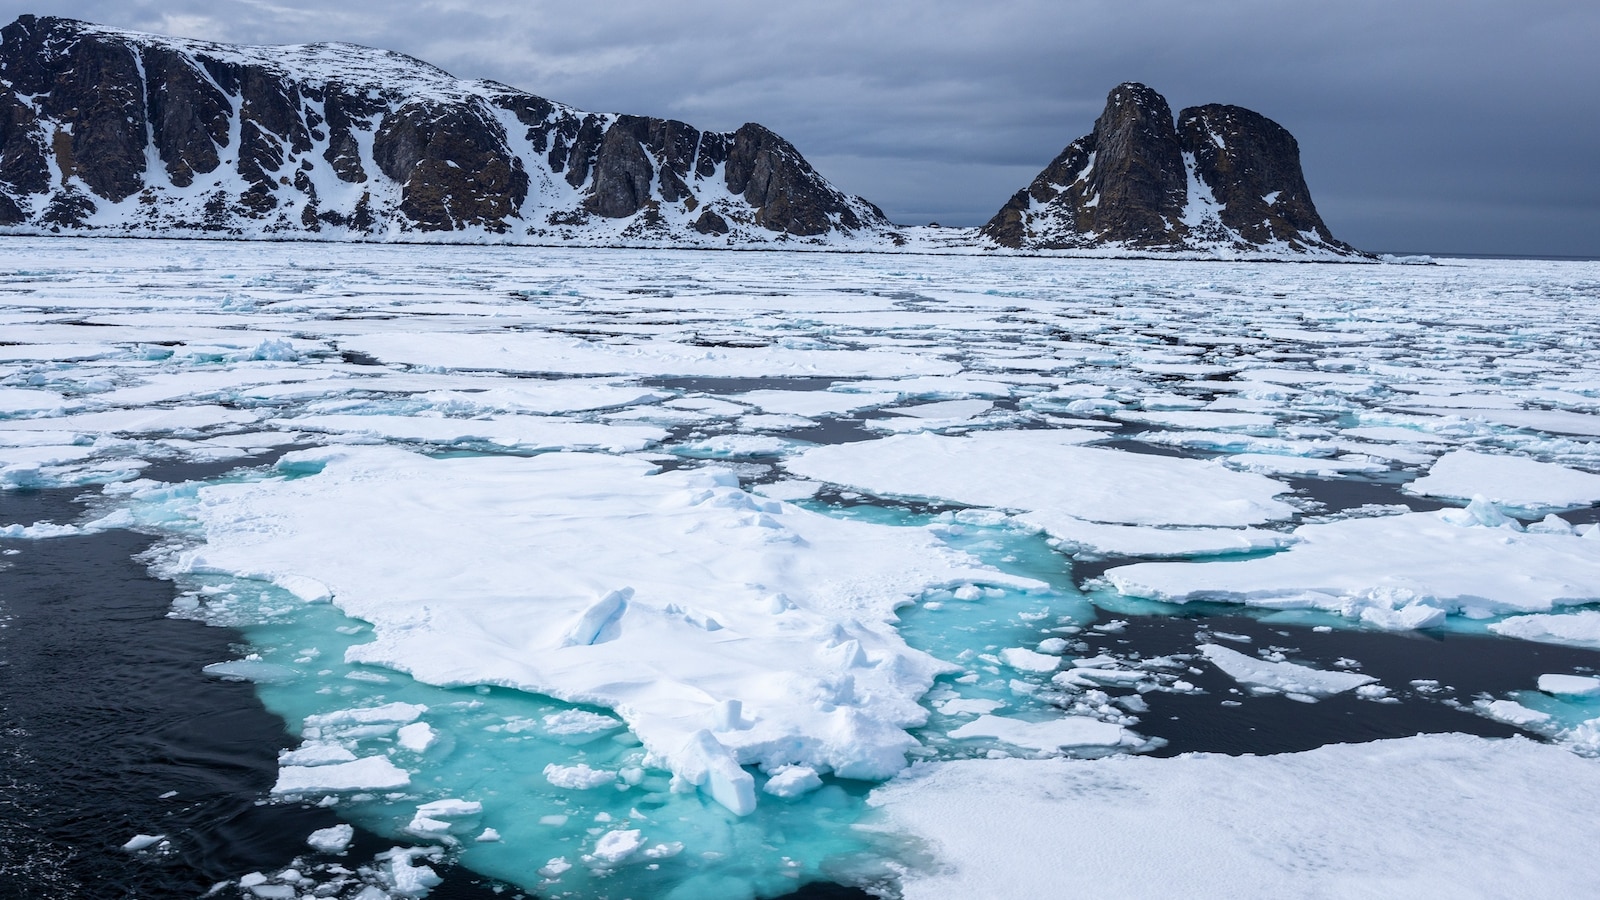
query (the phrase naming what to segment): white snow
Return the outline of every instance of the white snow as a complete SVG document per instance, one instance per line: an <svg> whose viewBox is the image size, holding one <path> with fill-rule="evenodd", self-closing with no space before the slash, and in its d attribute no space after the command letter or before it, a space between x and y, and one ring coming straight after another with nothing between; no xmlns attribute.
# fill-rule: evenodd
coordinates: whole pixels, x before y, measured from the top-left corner
<svg viewBox="0 0 1600 900"><path fill-rule="evenodd" d="M1600 874L1585 822L1600 799L1600 768L1562 749L1518 739L1497 741L1461 735L1430 735L1266 756L1187 755L1171 759L1128 757L1104 759L976 760L919 765L871 795L879 831L925 839L932 864L909 871L902 882L906 900L960 897L1043 897L1058 894L1064 885L1091 884L1095 896L1316 898L1354 896L1462 897L1587 895Z"/></svg>
<svg viewBox="0 0 1600 900"><path fill-rule="evenodd" d="M1548 507L1566 508L1600 503L1600 475L1573 469L1569 467L1513 456L1493 455L1467 450L1454 450L1440 457L1423 477L1408 484L1405 490L1416 495L1464 499L1480 495L1495 503L1525 509Z"/></svg>

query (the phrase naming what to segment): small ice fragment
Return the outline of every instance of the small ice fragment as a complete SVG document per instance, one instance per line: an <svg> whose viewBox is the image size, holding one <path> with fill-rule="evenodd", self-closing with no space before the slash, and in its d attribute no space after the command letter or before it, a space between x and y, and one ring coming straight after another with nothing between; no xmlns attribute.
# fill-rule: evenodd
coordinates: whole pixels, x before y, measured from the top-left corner
<svg viewBox="0 0 1600 900"><path fill-rule="evenodd" d="M352 826L347 824L340 824L313 831L307 838L306 843L315 850L325 853L343 853L353 840L354 830Z"/></svg>
<svg viewBox="0 0 1600 900"><path fill-rule="evenodd" d="M614 783L616 779L615 773L605 770L594 769L586 764L567 766L551 763L544 768L543 773L547 781L554 786L575 790L587 790Z"/></svg>
<svg viewBox="0 0 1600 900"><path fill-rule="evenodd" d="M239 880L240 887L249 888L264 884L268 881L268 877L259 871L255 871L242 876Z"/></svg>
<svg viewBox="0 0 1600 900"><path fill-rule="evenodd" d="M387 790L407 787L410 782L409 774L396 766L385 757L367 757L348 762L314 766L284 766L280 768L278 779L272 790L273 794L342 792L364 790Z"/></svg>
<svg viewBox="0 0 1600 900"><path fill-rule="evenodd" d="M742 816L755 812L754 778L740 766L731 753L710 731L700 730L690 737L679 756L682 761L679 775L690 783L705 789L713 799L737 815Z"/></svg>
<svg viewBox="0 0 1600 900"><path fill-rule="evenodd" d="M971 584L964 584L953 592L955 599L966 601L975 601L981 599L983 595L982 590Z"/></svg>
<svg viewBox="0 0 1600 900"><path fill-rule="evenodd" d="M569 816L564 814L556 814L539 817L539 824L554 827L560 827L565 825L569 819Z"/></svg>
<svg viewBox="0 0 1600 900"><path fill-rule="evenodd" d="M166 799L170 799L177 796L179 792L175 790L170 790L159 795L157 799L165 800Z"/></svg>
<svg viewBox="0 0 1600 900"><path fill-rule="evenodd" d="M155 835L137 834L122 845L121 849L128 852L136 852L147 849L165 840L166 836L161 834Z"/></svg>
<svg viewBox="0 0 1600 900"><path fill-rule="evenodd" d="M561 643L563 647L592 645L612 640L619 632L621 618L626 614L628 602L635 593L630 586L609 592L586 608L577 618L569 628Z"/></svg>
<svg viewBox="0 0 1600 900"><path fill-rule="evenodd" d="M537 870L540 875L548 879L557 879L564 873L572 868L572 864L564 857L556 857L548 860L546 865Z"/></svg>
<svg viewBox="0 0 1600 900"><path fill-rule="evenodd" d="M645 850L644 855L652 859L663 859L675 856L682 852L684 846L682 842L673 841L658 844Z"/></svg>
<svg viewBox="0 0 1600 900"><path fill-rule="evenodd" d="M397 743L403 748L418 753L424 752L437 741L437 732L428 724L424 722L416 722L399 728L396 734Z"/></svg>
<svg viewBox="0 0 1600 900"><path fill-rule="evenodd" d="M623 861L640 849L645 841L641 831L634 829L607 832L599 839L590 858L604 865L614 865Z"/></svg>
<svg viewBox="0 0 1600 900"><path fill-rule="evenodd" d="M486 827L475 839L476 842L483 843L489 843L498 842L502 839L500 833L495 829L491 827Z"/></svg>
<svg viewBox="0 0 1600 900"><path fill-rule="evenodd" d="M1062 638L1049 638L1040 642L1036 648L1039 653L1057 656L1063 655L1066 652L1070 645L1068 641Z"/></svg>
<svg viewBox="0 0 1600 900"><path fill-rule="evenodd" d="M1058 657L1029 650L1025 648L1008 648L1000 651L1000 656L1008 666L1021 671L1032 672L1054 672L1061 662Z"/></svg>
<svg viewBox="0 0 1600 900"><path fill-rule="evenodd" d="M1462 527L1474 527L1505 528L1519 532L1524 529L1517 521L1507 516L1491 501L1479 494L1474 496L1466 508L1458 510L1444 510L1439 513L1439 518L1450 524Z"/></svg>
<svg viewBox="0 0 1600 900"><path fill-rule="evenodd" d="M546 733L558 736L572 736L604 733L622 727L623 723L612 717L582 710L573 709L543 716L542 720Z"/></svg>
<svg viewBox="0 0 1600 900"><path fill-rule="evenodd" d="M1321 670L1291 663L1258 659L1215 644L1201 644L1198 648L1203 655L1218 668L1241 684L1252 687L1310 696L1323 696L1345 692L1377 681L1374 677L1351 672Z"/></svg>
<svg viewBox="0 0 1600 900"><path fill-rule="evenodd" d="M1551 513L1546 515L1543 520L1530 524L1525 529L1530 533L1572 535L1576 533L1572 525L1565 520L1555 514Z"/></svg>
<svg viewBox="0 0 1600 900"><path fill-rule="evenodd" d="M811 767L799 765L790 765L777 768L763 788L763 792L789 800L821 787L822 782L816 771Z"/></svg>
<svg viewBox="0 0 1600 900"><path fill-rule="evenodd" d="M1577 697L1587 697L1600 696L1600 678L1560 674L1544 674L1538 678L1538 689L1543 692L1552 694Z"/></svg>
<svg viewBox="0 0 1600 900"><path fill-rule="evenodd" d="M306 717L304 721L306 726L319 728L374 724L407 724L416 720L429 709L425 705L396 702L378 706L340 710Z"/></svg>
<svg viewBox="0 0 1600 900"><path fill-rule="evenodd" d="M1490 718L1518 727L1529 727L1545 724L1552 718L1549 714L1531 709L1511 700L1479 700L1473 704L1479 711Z"/></svg>
<svg viewBox="0 0 1600 900"><path fill-rule="evenodd" d="M404 897L424 897L432 888L441 884L442 880L432 868L426 865L413 865L413 859L428 856L434 851L430 848L395 848L389 852L389 880L392 884L392 893Z"/></svg>

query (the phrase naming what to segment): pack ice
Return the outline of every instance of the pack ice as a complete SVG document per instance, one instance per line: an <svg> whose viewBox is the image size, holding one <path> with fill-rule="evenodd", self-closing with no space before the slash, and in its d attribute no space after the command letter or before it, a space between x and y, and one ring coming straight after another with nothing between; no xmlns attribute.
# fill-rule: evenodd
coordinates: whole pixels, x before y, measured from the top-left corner
<svg viewBox="0 0 1600 900"><path fill-rule="evenodd" d="M438 459L389 447L354 447L290 453L279 469L316 474L200 488L192 512L206 543L171 562L173 573L227 572L283 583L315 581L347 615L373 623L375 640L350 648L347 660L389 667L434 685L497 685L615 709L658 761L738 814L749 813L757 800L747 764L777 772L791 765L856 779L882 779L899 770L917 741L906 732L928 717L918 699L947 665L907 646L894 629L895 611L932 587L967 584L1037 585L978 564L926 532L836 519L743 492L733 474L715 469L661 472L644 460L580 453Z"/></svg>

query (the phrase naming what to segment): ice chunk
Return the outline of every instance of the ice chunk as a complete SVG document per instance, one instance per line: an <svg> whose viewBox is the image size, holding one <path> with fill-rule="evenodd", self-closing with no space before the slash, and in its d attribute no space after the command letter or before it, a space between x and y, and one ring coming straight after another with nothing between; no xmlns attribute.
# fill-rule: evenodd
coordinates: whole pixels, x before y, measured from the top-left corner
<svg viewBox="0 0 1600 900"><path fill-rule="evenodd" d="M640 849L645 842L641 830L629 829L607 832L599 838L589 858L602 865L612 866L624 861Z"/></svg>
<svg viewBox="0 0 1600 900"><path fill-rule="evenodd" d="M774 771L771 777L763 787L765 793L784 798L795 798L823 786L816 770L806 766L783 766Z"/></svg>
<svg viewBox="0 0 1600 900"><path fill-rule="evenodd" d="M569 629L561 644L567 646L590 645L615 638L620 626L620 620L626 611L628 600L633 596L633 589L625 587L608 593L583 610Z"/></svg>
<svg viewBox="0 0 1600 900"><path fill-rule="evenodd" d="M1363 896L1410 884L1425 896L1585 896L1600 875L1587 828L1575 828L1600 801L1600 767L1561 748L1520 739L1496 740L1452 734L1325 746L1308 752L1265 755L1188 754L1174 758L1124 757L1094 760L970 760L922 764L870 795L883 831L925 839L941 864L907 870L901 884L906 900L966 897L1049 897L1065 883L1093 883L1100 897L1266 897ZM1275 824L1291 831L1293 840L1260 840L1261 828ZM1159 852L1127 836L1159 829ZM1316 847L1314 886L1307 883L1307 847ZM1072 835L1074 853L1059 853L1063 834Z"/></svg>
<svg viewBox="0 0 1600 900"><path fill-rule="evenodd" d="M1577 612L1561 614L1547 614L1516 616L1488 625L1489 631L1506 636L1550 643L1596 648L1600 648L1600 610L1583 610Z"/></svg>
<svg viewBox="0 0 1600 900"><path fill-rule="evenodd" d="M554 786L575 790L588 790L615 783L617 777L615 772L593 768L584 763L568 766L552 763L546 765L543 771L545 779Z"/></svg>
<svg viewBox="0 0 1600 900"><path fill-rule="evenodd" d="M691 736L688 743L679 756L678 774L690 783L702 788L714 799L736 815L747 815L754 811L756 803L753 777L739 765L727 748L709 730L701 730Z"/></svg>
<svg viewBox="0 0 1600 900"><path fill-rule="evenodd" d="M294 680L302 676L299 671L290 667L267 662L256 659L243 659L209 664L201 669L207 674L227 680L237 680L261 683L282 683Z"/></svg>
<svg viewBox="0 0 1600 900"><path fill-rule="evenodd" d="M1362 518L1299 526L1294 533L1299 542L1277 555L1252 560L1193 563L1144 563L1110 569L1105 577L1124 594L1178 602L1201 599L1228 601L1273 608L1319 608L1384 627L1426 627L1440 622L1445 613L1467 607L1492 613L1544 611L1558 604L1575 604L1600 599L1600 544L1567 535L1519 533L1508 529L1456 526L1429 512L1374 518ZM1504 634L1508 622L1490 626Z"/></svg>
<svg viewBox="0 0 1600 900"><path fill-rule="evenodd" d="M1523 531L1521 524L1508 516L1493 503L1482 495L1474 495L1467 507L1461 510L1447 510L1439 512L1439 519L1464 528L1479 526L1490 528L1503 528L1514 531Z"/></svg>
<svg viewBox="0 0 1600 900"><path fill-rule="evenodd" d="M612 717L582 710L573 709L553 714L545 715L542 720L545 731L551 735L562 736L575 736L604 734L622 727L623 723Z"/></svg>
<svg viewBox="0 0 1600 900"><path fill-rule="evenodd" d="M420 898L442 883L442 878L428 865L415 863L416 859L432 857L438 851L434 848L397 848L379 856L387 858L388 865L384 871L392 892L400 897Z"/></svg>
<svg viewBox="0 0 1600 900"><path fill-rule="evenodd" d="M1287 662L1274 662L1247 655L1217 644L1201 644L1198 648L1207 659L1241 684L1287 693L1320 696L1342 693L1378 681L1374 677L1352 672L1322 670Z"/></svg>
<svg viewBox="0 0 1600 900"><path fill-rule="evenodd" d="M307 837L307 844L315 850L324 853L336 854L345 852L355 836L353 826L346 824L339 824L314 831Z"/></svg>
<svg viewBox="0 0 1600 900"><path fill-rule="evenodd" d="M1231 471L1218 464L1079 446L1102 436L1086 429L986 432L957 438L923 434L816 448L784 462L784 468L806 478L855 487L884 495L934 497L972 505L1039 512L1105 523L1159 525L1241 526L1290 517L1295 510L1276 498L1287 486L1262 476Z"/></svg>
<svg viewBox="0 0 1600 900"><path fill-rule="evenodd" d="M285 766L317 766L354 761L356 757L352 752L339 744L309 741L294 750L279 752L279 764Z"/></svg>
<svg viewBox="0 0 1600 900"><path fill-rule="evenodd" d="M1515 701L1503 699L1499 700L1479 700L1474 703L1475 708L1488 717L1519 727L1533 727L1547 724L1553 718L1547 713L1531 709Z"/></svg>
<svg viewBox="0 0 1600 900"><path fill-rule="evenodd" d="M1080 716L1069 716L1038 722L1031 722L1013 718L982 714L978 719L950 731L949 736L957 739L990 738L1015 746L1040 751L1054 751L1077 748L1130 746L1139 742L1135 736L1118 725Z"/></svg>
<svg viewBox="0 0 1600 900"><path fill-rule="evenodd" d="M121 849L128 852L137 852L147 849L160 843L166 839L166 835L162 834L153 835L137 834L121 845Z"/></svg>
<svg viewBox="0 0 1600 900"><path fill-rule="evenodd" d="M1454 450L1439 458L1426 475L1407 484L1404 490L1422 496L1468 499L1480 495L1495 503L1523 509L1546 507L1568 508L1600 503L1600 475L1517 456L1487 454L1471 450Z"/></svg>
<svg viewBox="0 0 1600 900"><path fill-rule="evenodd" d="M418 753L424 752L436 742L438 736L436 731L428 724L424 722L416 722L397 729L396 742L403 748Z"/></svg>
<svg viewBox="0 0 1600 900"><path fill-rule="evenodd" d="M366 757L349 762L309 766L284 766L280 768L277 781L271 792L275 794L296 794L318 792L332 793L365 790L388 790L406 787L410 782L410 775L385 757Z"/></svg>
<svg viewBox="0 0 1600 900"><path fill-rule="evenodd" d="M1538 680L1538 689L1543 692L1559 695L1578 697L1587 697L1600 696L1600 678L1563 674L1542 674Z"/></svg>
<svg viewBox="0 0 1600 900"><path fill-rule="evenodd" d="M1037 652L1023 648L1007 648L1000 652L1001 659L1009 666L1020 671L1035 672L1051 672L1057 669L1061 661L1058 656Z"/></svg>
<svg viewBox="0 0 1600 900"><path fill-rule="evenodd" d="M429 709L425 705L394 702L372 707L354 708L307 716L304 721L307 728L323 728L375 724L405 724L413 722Z"/></svg>

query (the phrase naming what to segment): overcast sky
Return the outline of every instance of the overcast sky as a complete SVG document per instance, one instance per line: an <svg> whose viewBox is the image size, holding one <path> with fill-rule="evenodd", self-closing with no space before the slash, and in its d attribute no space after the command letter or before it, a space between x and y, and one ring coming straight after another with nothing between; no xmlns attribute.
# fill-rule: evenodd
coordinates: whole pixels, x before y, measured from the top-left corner
<svg viewBox="0 0 1600 900"><path fill-rule="evenodd" d="M71 16L120 27L232 42L275 43L342 40L400 50L466 77L489 78L589 110L667 116L719 131L757 120L791 140L832 182L878 203L899 223L981 224L1070 141L1088 132L1110 89L1121 81L1142 81L1165 95L1174 109L1216 101L1249 107L1281 123L1297 137L1313 199L1335 235L1367 250L1600 255L1600 6L1595 0L1339 0L1333 3L1250 0L940 0L751 2L747 0L520 0L339 0L219 0L55 0L43 6L0 0L5 21L25 12Z"/></svg>

